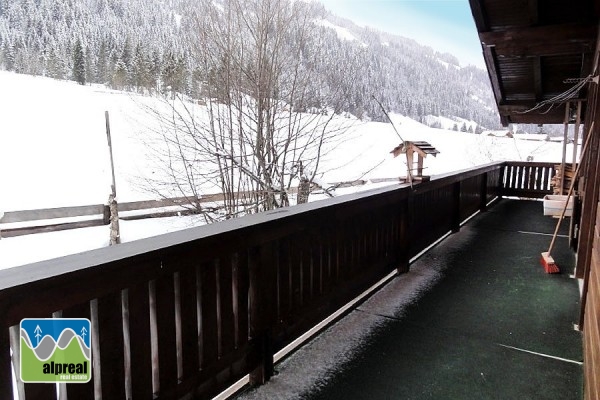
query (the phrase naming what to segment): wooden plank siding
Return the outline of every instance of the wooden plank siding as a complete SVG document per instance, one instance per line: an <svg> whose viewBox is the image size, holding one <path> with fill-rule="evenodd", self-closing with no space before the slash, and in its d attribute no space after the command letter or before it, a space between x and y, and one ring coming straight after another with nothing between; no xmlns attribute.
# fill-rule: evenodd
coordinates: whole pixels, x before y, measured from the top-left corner
<svg viewBox="0 0 600 400"><path fill-rule="evenodd" d="M209 398L248 373L255 384L267 381L273 372L273 355L278 351L392 271L407 272L409 259L454 228L455 218L462 219L479 210L499 192L503 163L494 164L441 176L415 186L394 186L264 213L11 269L0 272L0 397L12 398L9 328L17 325L22 318L47 316L62 310L70 317L91 317L95 334L94 374L101 377L101 383L68 392L73 397L92 398L94 390L105 398L137 398L176 399L187 396ZM56 391L50 390L27 398L53 398ZM26 393L35 388L25 385Z"/></svg>
<svg viewBox="0 0 600 400"><path fill-rule="evenodd" d="M583 279L581 310L579 325L583 330L584 354L584 399L589 400L600 399L600 227L600 113L598 113L598 84L589 84L583 140L590 139L587 153L582 156L581 163L582 168L580 184L580 195L582 199L580 225L577 254L576 276ZM596 41L594 69L598 68L600 52L600 35Z"/></svg>
<svg viewBox="0 0 600 400"><path fill-rule="evenodd" d="M600 398L600 377L597 375L600 370L600 215L597 216L594 235L593 248L589 276L586 281L587 289L585 305L585 315L583 323L584 341L584 364L585 386L585 399L590 400L594 400Z"/></svg>

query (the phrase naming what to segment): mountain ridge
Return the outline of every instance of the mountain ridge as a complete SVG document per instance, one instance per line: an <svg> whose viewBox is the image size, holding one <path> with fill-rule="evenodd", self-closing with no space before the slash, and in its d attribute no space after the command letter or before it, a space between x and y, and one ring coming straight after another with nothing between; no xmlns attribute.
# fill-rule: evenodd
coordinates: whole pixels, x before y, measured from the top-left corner
<svg viewBox="0 0 600 400"><path fill-rule="evenodd" d="M205 19L221 13L231 1L183 0L160 1L124 0L74 0L69 2L13 0L0 0L0 69L61 79L76 80L82 83L101 83L113 88L149 93L179 92L194 98L202 98L201 83L211 70L204 69L193 54L199 28ZM471 65L461 66L459 60L451 54L438 52L411 39L365 27L360 27L351 21L328 12L323 5L315 4L305 10L314 19L321 19L334 26L319 26L314 37L307 37L304 68L313 70L321 82L313 88L315 97L308 107L317 110L327 108L350 113L362 119L385 121L385 116L370 96L375 95L387 109L423 121L427 115L466 119L488 129L499 127L499 120L486 71ZM358 40L347 40L339 37L336 26L345 29Z"/></svg>

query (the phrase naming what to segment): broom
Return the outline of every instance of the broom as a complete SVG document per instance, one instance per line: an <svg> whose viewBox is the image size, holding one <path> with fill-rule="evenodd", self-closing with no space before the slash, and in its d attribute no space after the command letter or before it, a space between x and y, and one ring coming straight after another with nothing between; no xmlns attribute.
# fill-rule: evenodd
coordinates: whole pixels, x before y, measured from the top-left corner
<svg viewBox="0 0 600 400"><path fill-rule="evenodd" d="M551 274L559 273L560 271L551 254L556 239L570 199L573 192L575 183L581 164L581 161L577 166L571 182L565 203L555 229L549 248L547 252L542 252L540 261L546 273ZM592 131L594 126L594 122L592 123L579 159L583 159L585 152L590 141Z"/></svg>

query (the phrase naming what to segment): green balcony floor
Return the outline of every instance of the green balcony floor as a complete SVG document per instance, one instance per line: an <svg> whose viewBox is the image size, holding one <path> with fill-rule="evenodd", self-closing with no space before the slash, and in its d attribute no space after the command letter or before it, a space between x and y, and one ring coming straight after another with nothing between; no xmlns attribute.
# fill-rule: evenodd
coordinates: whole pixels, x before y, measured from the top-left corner
<svg viewBox="0 0 600 400"><path fill-rule="evenodd" d="M540 254L549 244L556 220L542 215L542 202L504 200L479 215L412 264L410 273L396 277L384 288L331 328L275 368L279 373L267 385L242 393L241 398L264 399L282 398L327 399L582 399L582 352L581 333L574 330L579 310L579 294L576 280L570 278L575 261L566 238L560 236L553 255L562 272L556 275L547 275L539 263ZM413 281L424 278L426 284L411 286ZM560 233L566 234L568 219Z"/></svg>

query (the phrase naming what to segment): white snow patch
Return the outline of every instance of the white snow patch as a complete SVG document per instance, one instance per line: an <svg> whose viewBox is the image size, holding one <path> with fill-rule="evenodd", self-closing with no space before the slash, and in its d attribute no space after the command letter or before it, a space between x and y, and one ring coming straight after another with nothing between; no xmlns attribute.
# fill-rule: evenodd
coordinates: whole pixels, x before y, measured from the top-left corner
<svg viewBox="0 0 600 400"><path fill-rule="evenodd" d="M325 19L319 19L314 21L318 25L329 28L334 30L339 38L343 40L352 41L356 41L360 42L363 47L366 47L367 45L361 41L355 36L347 29L334 24L329 21Z"/></svg>
<svg viewBox="0 0 600 400"><path fill-rule="evenodd" d="M148 150L140 139L153 123L139 105L150 105L160 109L166 105L158 99L111 90L100 85L82 86L75 83L0 71L0 108L3 112L0 126L0 211L6 211L102 204L107 201L110 190L110 166L103 111L109 110L115 162L118 198L122 202L152 199L156 196L140 188L140 177L155 172L148 160ZM426 157L425 175L437 175L500 160L527 160L558 162L562 157L562 143L496 138L448 130L456 123L461 127L464 120L437 117L445 129L433 129L405 116L392 113L391 117L403 140L426 140L441 152L437 157ZM383 178L395 179L406 174L406 157L394 158L389 152L401 142L390 123L364 122L336 115L331 124L349 126L342 142L323 156L320 170L316 178L325 186L338 182L361 180L367 181L367 185L339 188L334 191L335 196L399 183L393 182L371 182ZM6 268L105 246L108 239L108 227L97 227L4 239L0 240L0 267ZM187 217L174 217L140 221L123 222L123 239L127 241L180 229L198 224ZM327 194L311 194L310 202L328 198ZM205 115L206 109L194 104L196 114ZM203 193L215 193L215 187L203 188ZM569 160L573 148L570 143L567 152Z"/></svg>

